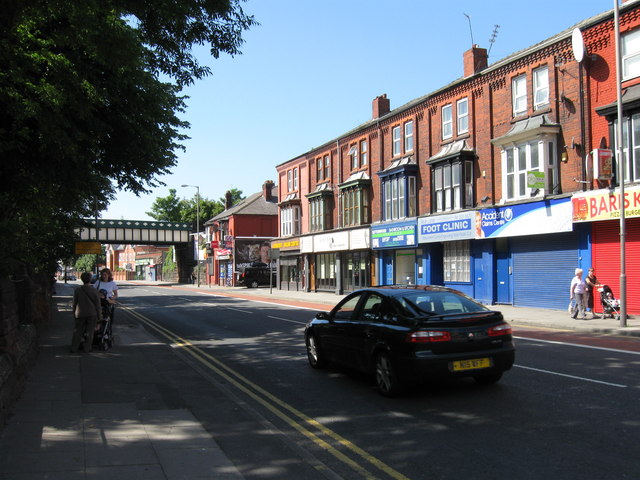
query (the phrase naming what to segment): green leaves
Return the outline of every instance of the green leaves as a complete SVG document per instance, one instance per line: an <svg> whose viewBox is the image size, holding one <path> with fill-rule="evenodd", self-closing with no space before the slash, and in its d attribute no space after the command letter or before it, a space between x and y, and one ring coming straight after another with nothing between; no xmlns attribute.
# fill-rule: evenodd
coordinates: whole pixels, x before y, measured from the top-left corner
<svg viewBox="0 0 640 480"><path fill-rule="evenodd" d="M12 260L29 263L38 269L48 269L71 248L74 228L79 220L105 208L118 190L146 193L152 188L163 184L160 178L175 166L188 124L179 118L186 108L180 88L211 73L208 69L200 66L191 53L192 46L209 43L214 57L223 52L236 55L242 42L241 33L256 22L242 11L237 0L158 0L150 3L145 0L31 0L27 2L7 0L0 11L0 99L0 203L0 235L7 247L0 249L0 273L10 271ZM176 212L166 210L161 215L173 216Z"/></svg>

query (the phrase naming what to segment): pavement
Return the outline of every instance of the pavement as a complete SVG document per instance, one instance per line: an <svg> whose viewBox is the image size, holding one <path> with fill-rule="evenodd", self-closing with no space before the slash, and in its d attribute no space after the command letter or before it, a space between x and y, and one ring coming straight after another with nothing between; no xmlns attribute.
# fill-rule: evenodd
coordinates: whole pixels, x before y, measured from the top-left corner
<svg viewBox="0 0 640 480"><path fill-rule="evenodd" d="M39 330L39 356L28 378L25 390L4 427L0 426L0 480L60 480L89 479L152 480L243 479L242 475L216 443L216 432L207 431L190 410L182 408L157 386L162 384L156 358L164 355L162 362L181 360L140 325L116 321L114 327L116 346L107 352L95 351L89 355L69 353L69 345L72 333L71 298L79 282L58 283L52 303L52 322ZM631 317L624 328L616 318L573 320L566 311L498 305L491 307L501 311L517 332L518 328L551 328L559 330L640 336L640 318ZM264 287L255 289L135 281L122 283L153 286L298 306L316 310L329 310L342 296L333 293L284 291Z"/></svg>

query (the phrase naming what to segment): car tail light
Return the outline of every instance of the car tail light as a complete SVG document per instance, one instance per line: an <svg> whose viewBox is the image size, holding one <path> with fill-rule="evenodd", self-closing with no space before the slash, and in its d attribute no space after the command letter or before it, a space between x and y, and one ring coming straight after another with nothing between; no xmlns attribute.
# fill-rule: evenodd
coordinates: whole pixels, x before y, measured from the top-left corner
<svg viewBox="0 0 640 480"><path fill-rule="evenodd" d="M512 329L510 325L506 323L502 323L500 324L492 327L488 329L488 335L496 337L494 336L511 335L512 333Z"/></svg>
<svg viewBox="0 0 640 480"><path fill-rule="evenodd" d="M406 341L410 343L423 343L442 342L451 340L451 336L450 332L445 331L429 330L419 330L411 333L407 335Z"/></svg>

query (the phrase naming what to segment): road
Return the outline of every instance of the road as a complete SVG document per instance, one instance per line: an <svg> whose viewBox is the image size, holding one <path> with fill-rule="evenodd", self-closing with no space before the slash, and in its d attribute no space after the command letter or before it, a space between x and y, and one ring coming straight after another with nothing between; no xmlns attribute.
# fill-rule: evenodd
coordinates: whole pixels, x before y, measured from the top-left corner
<svg viewBox="0 0 640 480"><path fill-rule="evenodd" d="M321 479L325 478L432 479L529 479L552 478L573 479L619 479L640 477L640 457L637 442L640 437L640 347L637 339L518 329L516 365L496 386L480 387L470 380L451 381L421 388L400 399L388 399L378 395L370 378L334 367L320 372L308 367L302 334L305 323L314 313L304 309L212 295L206 292L182 292L166 288L123 285L120 290L119 323L142 323L159 341L169 344L183 361L159 365L176 401L191 410L247 479Z"/></svg>

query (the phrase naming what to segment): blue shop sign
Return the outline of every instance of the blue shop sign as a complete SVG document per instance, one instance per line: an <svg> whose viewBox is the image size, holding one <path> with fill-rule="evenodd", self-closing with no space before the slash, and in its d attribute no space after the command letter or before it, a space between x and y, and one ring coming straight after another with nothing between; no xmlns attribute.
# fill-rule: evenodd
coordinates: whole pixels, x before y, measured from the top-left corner
<svg viewBox="0 0 640 480"><path fill-rule="evenodd" d="M472 211L466 211L458 214L429 216L418 219L418 239L419 243L423 243L471 239L476 238L476 212Z"/></svg>
<svg viewBox="0 0 640 480"><path fill-rule="evenodd" d="M371 226L371 235L372 239L371 244L373 249L405 247L416 246L416 232L417 226L415 222L407 223L401 223L389 224L382 226Z"/></svg>
<svg viewBox="0 0 640 480"><path fill-rule="evenodd" d="M570 197L561 199L552 199L508 206L484 209L477 212L480 227L479 238L489 238L508 237L573 231L572 216L572 206Z"/></svg>

